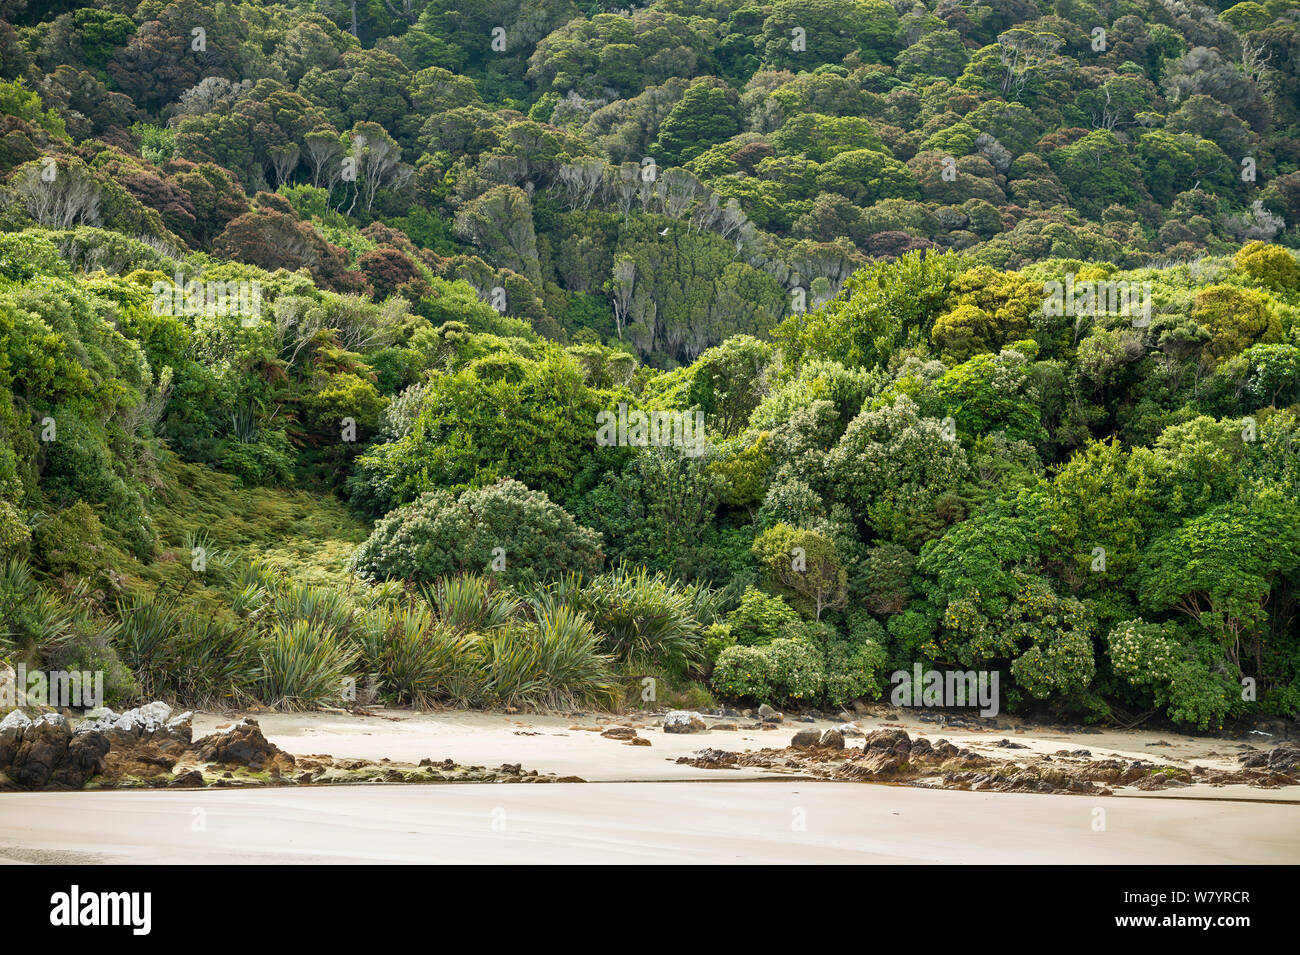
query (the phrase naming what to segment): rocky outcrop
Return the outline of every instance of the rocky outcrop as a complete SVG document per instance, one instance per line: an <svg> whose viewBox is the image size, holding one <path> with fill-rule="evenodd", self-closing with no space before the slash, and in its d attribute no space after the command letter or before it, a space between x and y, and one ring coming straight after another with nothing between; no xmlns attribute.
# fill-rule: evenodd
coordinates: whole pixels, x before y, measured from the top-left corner
<svg viewBox="0 0 1300 955"><path fill-rule="evenodd" d="M101 733L74 733L67 720L57 713L45 713L33 719L16 709L0 722L0 785L23 789L64 788L81 788L93 775L103 772L110 743Z"/></svg>
<svg viewBox="0 0 1300 955"><path fill-rule="evenodd" d="M843 734L838 729L827 729L821 735L818 745L822 749L841 750L846 746Z"/></svg>
<svg viewBox="0 0 1300 955"><path fill-rule="evenodd" d="M266 739L255 719L240 719L193 743L190 712L175 714L165 703L153 703L119 714L107 709L92 711L74 729L64 717L53 712L31 716L17 709L0 721L0 789L171 788L396 782L513 782L517 783L582 782L579 777L560 777L506 764L497 769L461 766L448 759L438 763L426 759L418 765L393 762L339 759L328 756L293 757ZM647 745L631 728L629 743Z"/></svg>
<svg viewBox="0 0 1300 955"><path fill-rule="evenodd" d="M797 749L811 749L817 747L820 741L821 735L816 729L804 729L795 733L791 741L791 747Z"/></svg>
<svg viewBox="0 0 1300 955"><path fill-rule="evenodd" d="M1265 769L1281 772L1295 772L1300 771L1300 748L1287 745L1278 747L1271 750L1248 754L1240 758L1243 769Z"/></svg>
<svg viewBox="0 0 1300 955"><path fill-rule="evenodd" d="M679 710L670 712L664 717L663 729L665 733L686 734L701 732L707 730L707 725L697 713Z"/></svg>
<svg viewBox="0 0 1300 955"><path fill-rule="evenodd" d="M1152 791L1203 784L1212 786L1243 784L1258 788L1300 785L1300 750L1285 746L1241 757L1242 769L1229 771L1198 766L1188 769L1179 766L1118 758L1093 759L1087 750L1060 751L1054 756L1032 754L1023 746L1008 747L990 744L1000 749L1026 750L1026 754L997 759L955 745L945 739L913 738L903 729L883 728L864 735L861 746L846 747L838 730L828 730L819 737L812 729L796 732L790 747L738 753L708 748L676 762L706 769L754 768L814 778L910 784L921 787L1003 792L1111 794L1118 787ZM840 736L838 748L833 734Z"/></svg>
<svg viewBox="0 0 1300 955"><path fill-rule="evenodd" d="M294 768L295 759L266 740L256 720L247 718L217 729L215 733L200 740L195 744L194 753L199 762L241 766L257 771L267 770L282 775Z"/></svg>

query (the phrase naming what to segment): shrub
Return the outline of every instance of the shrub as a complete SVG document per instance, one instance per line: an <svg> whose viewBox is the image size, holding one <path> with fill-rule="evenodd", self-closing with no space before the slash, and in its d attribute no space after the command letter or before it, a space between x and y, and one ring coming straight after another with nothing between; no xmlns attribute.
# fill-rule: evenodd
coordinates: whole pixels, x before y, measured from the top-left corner
<svg viewBox="0 0 1300 955"><path fill-rule="evenodd" d="M785 638L778 638L764 648L772 667L771 688L775 702L788 705L806 705L820 700L824 686L824 657L817 648L805 640Z"/></svg>
<svg viewBox="0 0 1300 955"><path fill-rule="evenodd" d="M1252 241L1243 246L1235 255L1234 262L1236 269L1262 285L1277 291L1300 288L1300 265L1293 254L1284 248L1259 241Z"/></svg>
<svg viewBox="0 0 1300 955"><path fill-rule="evenodd" d="M113 640L118 651L137 679L141 696L148 699L167 699L190 705L209 705L239 697L255 677L258 655L255 635L246 627L215 618L194 607L184 607L175 600L137 594L119 599L116 612L121 625Z"/></svg>
<svg viewBox="0 0 1300 955"><path fill-rule="evenodd" d="M42 662L46 669L97 673L103 673L103 698L100 705L118 706L132 702L140 697L140 690L130 670L118 657L113 644L114 624L96 624L88 616L78 615L77 624L66 638L51 649Z"/></svg>
<svg viewBox="0 0 1300 955"><path fill-rule="evenodd" d="M300 619L285 623L276 623L260 645L261 672L254 686L258 697L269 706L294 710L343 702L345 687L344 681L360 654L356 647L345 643L330 631L316 626L310 620Z"/></svg>
<svg viewBox="0 0 1300 955"><path fill-rule="evenodd" d="M710 666L714 666L722 652L728 648L736 645L736 638L727 624L712 624L705 629L702 644L702 649L705 661Z"/></svg>
<svg viewBox="0 0 1300 955"><path fill-rule="evenodd" d="M719 655L712 676L712 685L718 693L730 699L766 702L771 698L772 664L766 652L760 647L736 645L724 649Z"/></svg>
<svg viewBox="0 0 1300 955"><path fill-rule="evenodd" d="M699 656L702 627L698 614L712 615L713 609L701 610L709 602L700 588L676 584L661 573L652 575L643 568L634 570L622 566L585 582L573 575L558 583L554 590L557 597L572 606L590 620L606 649L621 661L639 666L662 665L680 669Z"/></svg>
<svg viewBox="0 0 1300 955"><path fill-rule="evenodd" d="M851 581L850 591L862 594L867 608L873 613L888 615L900 612L914 593L910 581L915 568L916 558L908 549L900 545L884 542L867 550L859 569Z"/></svg>
<svg viewBox="0 0 1300 955"><path fill-rule="evenodd" d="M541 492L532 491L518 481L507 479L489 487L467 490L457 498L446 491L427 492L412 504L400 507L378 522L369 539L358 549L354 562L357 572L368 579L393 578L428 583L444 575L495 571L503 584L516 585L550 581L568 572L595 573L603 561L599 533L578 525L570 515Z"/></svg>
<svg viewBox="0 0 1300 955"><path fill-rule="evenodd" d="M726 621L739 644L749 646L766 644L786 634L791 627L797 627L800 623L799 615L779 597L770 596L750 586L743 594L738 607L727 615Z"/></svg>
<svg viewBox="0 0 1300 955"><path fill-rule="evenodd" d="M20 559L10 558L0 562L0 653L7 655L20 654L36 661L72 633L75 619L69 608L55 595L39 586L28 564Z"/></svg>
<svg viewBox="0 0 1300 955"><path fill-rule="evenodd" d="M40 566L53 575L69 574L75 577L88 577L99 573L104 567L104 544L101 521L95 512L85 501L78 501L36 526L33 536L34 557Z"/></svg>
<svg viewBox="0 0 1300 955"><path fill-rule="evenodd" d="M831 641L825 649L825 698L827 703L836 706L842 706L861 698L880 699L884 688L883 676L888 662L888 656L883 646L874 641L864 641L856 645L845 641Z"/></svg>
<svg viewBox="0 0 1300 955"><path fill-rule="evenodd" d="M721 651L713 673L712 684L719 693L728 698L780 705L806 705L820 700L824 685L822 653L810 643L801 639L779 638L761 647L733 646Z"/></svg>
<svg viewBox="0 0 1300 955"><path fill-rule="evenodd" d="M1223 655L1208 637L1198 641L1190 640L1172 623L1156 624L1134 619L1119 623L1108 634L1111 662L1115 672L1133 686L1147 689L1156 706L1165 707L1170 718L1178 722L1192 724L1204 729L1222 726L1224 719L1240 707L1240 687L1216 670L1215 664Z"/></svg>
<svg viewBox="0 0 1300 955"><path fill-rule="evenodd" d="M442 624L429 607L409 602L402 606L381 606L367 614L356 635L364 671L377 677L383 697L393 702L425 707L454 695L459 688L454 676L465 668L458 666L472 651L472 643L464 634Z"/></svg>
<svg viewBox="0 0 1300 955"><path fill-rule="evenodd" d="M568 606L542 601L537 606L534 624L498 631L482 641L485 682L482 693L483 702L550 707L573 706L582 702L610 705L617 694L612 657L598 651L599 639L589 622Z"/></svg>
<svg viewBox="0 0 1300 955"><path fill-rule="evenodd" d="M460 633L492 631L509 626L518 610L518 599L510 593L497 589L495 581L489 577L462 574L440 579L431 586L422 588L425 600L436 608L442 625Z"/></svg>
<svg viewBox="0 0 1300 955"><path fill-rule="evenodd" d="M285 624L302 622L319 631L341 637L349 635L355 626L354 610L344 593L328 587L287 583L270 592L268 599L259 610L257 616L262 619Z"/></svg>
<svg viewBox="0 0 1300 955"><path fill-rule="evenodd" d="M187 615L184 628L177 637L166 672L172 682L170 692L164 691L166 697L190 706L211 706L241 702L247 694L247 688L256 677L259 659L257 635L243 626L204 615L196 608Z"/></svg>

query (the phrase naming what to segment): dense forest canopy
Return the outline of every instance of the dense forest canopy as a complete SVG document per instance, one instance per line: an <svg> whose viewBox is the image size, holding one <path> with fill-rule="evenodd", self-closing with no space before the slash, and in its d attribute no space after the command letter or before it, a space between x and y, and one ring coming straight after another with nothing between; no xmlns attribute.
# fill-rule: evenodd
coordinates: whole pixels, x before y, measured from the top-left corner
<svg viewBox="0 0 1300 955"><path fill-rule="evenodd" d="M355 676L392 701L483 704L635 699L648 672L681 698L837 706L882 695L892 669L1000 669L1009 708L1129 722L1155 714L1206 729L1243 717L1300 713L1300 130L1300 0L1209 5L1181 0L662 0L630 7L562 0L330 0L278 3L0 1L0 616L0 660L110 671L113 694L306 705L332 699Z"/></svg>

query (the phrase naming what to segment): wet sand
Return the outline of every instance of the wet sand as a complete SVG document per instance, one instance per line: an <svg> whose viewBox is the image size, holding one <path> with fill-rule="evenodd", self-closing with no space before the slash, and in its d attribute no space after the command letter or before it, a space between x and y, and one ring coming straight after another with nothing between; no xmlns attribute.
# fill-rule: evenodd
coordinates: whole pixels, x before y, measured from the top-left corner
<svg viewBox="0 0 1300 955"><path fill-rule="evenodd" d="M1300 816L1293 806L1256 803L959 792L876 785L783 781L778 782L555 784L543 786L474 784L171 792L159 791L9 794L0 801L0 862L201 863L603 863L612 864L765 863L1050 863L1119 864L1294 863L1300 859ZM1104 810L1104 831L1096 830L1098 809Z"/></svg>

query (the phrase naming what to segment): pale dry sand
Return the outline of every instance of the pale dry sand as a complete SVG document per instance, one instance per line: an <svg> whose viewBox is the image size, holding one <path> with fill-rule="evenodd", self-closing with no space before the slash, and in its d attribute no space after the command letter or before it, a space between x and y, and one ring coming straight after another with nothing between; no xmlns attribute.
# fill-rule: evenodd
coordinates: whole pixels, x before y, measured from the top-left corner
<svg viewBox="0 0 1300 955"><path fill-rule="evenodd" d="M736 751L787 747L794 732L811 726L824 730L839 721L787 722L772 730L714 730L688 735L665 734L654 717L591 715L580 717L464 711L430 713L380 708L375 716L316 713L254 713L269 741L297 756L318 753L347 758L417 762L424 758L491 767L516 762L529 769L603 782L679 781L696 779L759 778L774 775L759 769L710 770L675 764L676 759L708 747ZM901 726L914 736L944 739L992 758L1012 759L1029 753L1052 754L1062 750L1088 749L1094 758L1121 757L1190 768L1195 765L1234 770L1244 745L1264 749L1276 744L1263 737L1251 742L1138 730L1064 733L1041 727L1020 727L998 730L975 731L941 728L904 711L892 710L877 716L861 716L855 723L862 731ZM1237 786L1216 788L1196 787L1141 794L1154 798L1207 796L1300 802L1300 787L1266 790ZM572 726L609 727L631 723L651 746L632 746ZM230 717L199 713L194 720L195 739L208 733ZM1003 738L1025 746L1026 750L1005 749L994 745ZM751 721L705 718L710 725L727 722L743 725Z"/></svg>
<svg viewBox="0 0 1300 955"><path fill-rule="evenodd" d="M347 786L238 790L17 793L0 795L0 863L508 863L997 863L1300 863L1300 787L1276 790L1202 786L1112 797L960 792L874 784L815 782L753 770L703 770L675 764L675 759L707 747L736 750L784 747L798 729L835 725L788 722L773 730L714 730L692 735L665 735L655 718L377 710L381 715L255 713L268 739L293 754L407 761L429 758L490 767L509 762L545 773L580 776L592 783ZM1235 766L1243 742L1154 732L1062 733L1037 726L981 731L946 729L894 710L856 720L864 732L890 725L1008 759L1027 752L992 745L1005 737L1040 753L1087 748L1096 757L1119 756L1180 765ZM652 745L634 746L573 728L630 724ZM193 722L196 738L231 720L229 715L199 714Z"/></svg>
<svg viewBox="0 0 1300 955"><path fill-rule="evenodd" d="M360 786L290 789L8 794L0 800L0 862L97 861L109 864L144 863L603 863L607 864L810 863L894 864L1041 863L1124 864L1294 863L1300 860L1300 828L1294 806L1250 803L955 792L875 785L794 781L775 782ZM1097 810L1104 810L1104 831L1097 831Z"/></svg>
<svg viewBox="0 0 1300 955"><path fill-rule="evenodd" d="M495 767L507 762L563 776L575 775L589 781L650 781L718 778L718 772L675 764L675 759L707 747L755 749L787 745L794 729L787 725L772 731L714 732L686 735L667 734L649 722L606 716L565 717L465 711L422 713L404 710L381 710L384 716L363 717L330 713L254 714L268 740L294 755L323 754L344 758L417 762L426 757L439 761L449 758L460 764ZM651 746L631 746L622 741L601 737L598 732L570 729L574 726L608 727L636 722L640 736L651 739ZM229 718L199 713L193 723L195 739L210 732ZM742 770L734 775L759 776L760 770Z"/></svg>

